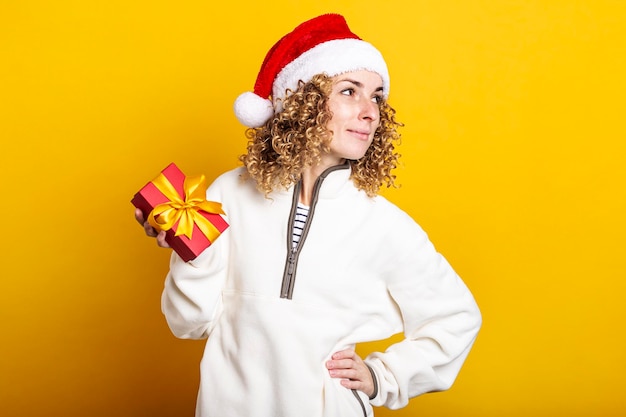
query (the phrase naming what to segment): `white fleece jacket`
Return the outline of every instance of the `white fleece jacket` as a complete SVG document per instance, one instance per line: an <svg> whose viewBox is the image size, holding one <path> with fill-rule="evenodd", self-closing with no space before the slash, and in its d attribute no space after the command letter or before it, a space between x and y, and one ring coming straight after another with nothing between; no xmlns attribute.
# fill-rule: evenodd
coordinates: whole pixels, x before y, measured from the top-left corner
<svg viewBox="0 0 626 417"><path fill-rule="evenodd" d="M370 198L354 187L348 168L329 172L323 182L310 221L310 229L300 248L291 298L280 298L292 228L289 219L294 189L274 193L269 199L257 191L252 181L241 182L242 167L221 175L208 189L207 199L222 202L230 227L195 260L185 263L174 253L162 298L162 308L172 332L178 337L195 339L208 338L201 364L201 378L196 415L200 417L343 417L373 415L372 406L404 407L410 398L426 392L446 389L451 386L474 341L481 323L481 315L470 292L445 259L436 251L424 232L407 214L382 197ZM328 375L325 363L333 353L362 342L384 339L402 331L406 340L391 346L385 353L375 353L364 359L376 375L378 390L376 397L370 401L364 393L346 389Z"/></svg>

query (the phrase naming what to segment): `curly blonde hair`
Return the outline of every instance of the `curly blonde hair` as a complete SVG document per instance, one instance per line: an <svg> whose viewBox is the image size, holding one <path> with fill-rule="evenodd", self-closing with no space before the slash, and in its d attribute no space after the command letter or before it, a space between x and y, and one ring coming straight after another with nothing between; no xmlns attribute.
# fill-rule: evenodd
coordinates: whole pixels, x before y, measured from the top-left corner
<svg viewBox="0 0 626 417"><path fill-rule="evenodd" d="M283 109L261 127L246 129L246 135L248 139L247 152L239 158L246 168L248 175L256 181L258 189L267 196L277 188L287 188L298 181L304 168L318 165L322 154L329 152L332 133L326 127L332 116L328 109L327 102L332 88L333 80L328 75L321 74L314 76L308 83L300 82L296 92L288 91L287 96L282 104ZM400 155L395 152L395 146L401 141L397 128L403 125L395 120L395 110L383 99L379 104L380 114L380 121L372 143L362 158L348 161L352 169L351 180L371 197L376 196L383 185L390 187L395 186L395 176L391 172L397 166Z"/></svg>

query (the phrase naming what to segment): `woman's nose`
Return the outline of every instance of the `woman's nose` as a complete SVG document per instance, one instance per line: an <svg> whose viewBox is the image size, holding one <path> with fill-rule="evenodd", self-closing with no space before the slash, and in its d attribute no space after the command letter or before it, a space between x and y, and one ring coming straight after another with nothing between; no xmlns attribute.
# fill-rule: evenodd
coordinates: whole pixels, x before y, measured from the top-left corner
<svg viewBox="0 0 626 417"><path fill-rule="evenodd" d="M360 118L364 119L373 120L377 120L380 114L380 112L378 104L370 100L365 100L361 103L360 114Z"/></svg>

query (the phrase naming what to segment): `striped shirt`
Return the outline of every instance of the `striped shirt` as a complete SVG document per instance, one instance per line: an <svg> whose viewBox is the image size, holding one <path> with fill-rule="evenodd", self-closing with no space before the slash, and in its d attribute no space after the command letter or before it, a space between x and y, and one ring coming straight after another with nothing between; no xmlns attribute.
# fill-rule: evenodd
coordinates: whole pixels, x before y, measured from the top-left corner
<svg viewBox="0 0 626 417"><path fill-rule="evenodd" d="M301 237L305 224L307 220L309 211L309 207L302 204L298 203L293 227L292 242L294 248L297 245Z"/></svg>

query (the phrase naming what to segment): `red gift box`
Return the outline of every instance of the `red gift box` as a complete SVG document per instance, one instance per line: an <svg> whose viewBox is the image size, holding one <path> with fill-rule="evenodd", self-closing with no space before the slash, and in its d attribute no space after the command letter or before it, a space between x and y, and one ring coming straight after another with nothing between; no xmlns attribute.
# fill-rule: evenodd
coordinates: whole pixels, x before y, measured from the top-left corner
<svg viewBox="0 0 626 417"><path fill-rule="evenodd" d="M131 201L133 205L141 210L144 216L158 230L166 230L166 241L179 256L186 262L195 258L213 242L229 226L220 214L224 214L219 203L206 201L206 188L204 176L192 177L186 177L175 164L171 163L163 170L159 176L144 186L134 197Z"/></svg>

